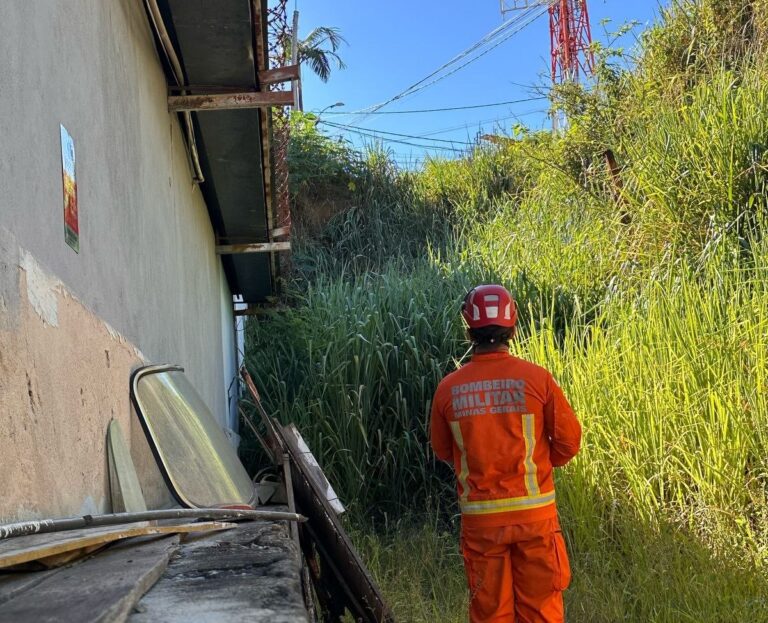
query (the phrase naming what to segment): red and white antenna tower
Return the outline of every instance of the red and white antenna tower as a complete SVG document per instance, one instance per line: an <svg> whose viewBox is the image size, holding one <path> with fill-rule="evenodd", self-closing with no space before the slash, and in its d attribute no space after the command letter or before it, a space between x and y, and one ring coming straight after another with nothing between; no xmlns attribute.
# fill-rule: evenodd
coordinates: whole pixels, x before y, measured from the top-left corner
<svg viewBox="0 0 768 623"><path fill-rule="evenodd" d="M579 82L581 75L588 76L594 74L595 64L587 0L555 0L549 6L552 71L553 84L561 84L567 82Z"/></svg>
<svg viewBox="0 0 768 623"><path fill-rule="evenodd" d="M587 4L587 0L500 0L502 16L511 11L549 5L551 55L551 72L553 83L578 82L582 76L589 76L594 72L595 62L592 46L591 28Z"/></svg>
<svg viewBox="0 0 768 623"><path fill-rule="evenodd" d="M512 11L548 5L550 28L551 56L551 77L554 85L579 82L582 76L587 77L594 73L595 61L592 45L592 39L587 0L500 0L502 17ZM553 126L556 131L566 122L559 111L553 111Z"/></svg>

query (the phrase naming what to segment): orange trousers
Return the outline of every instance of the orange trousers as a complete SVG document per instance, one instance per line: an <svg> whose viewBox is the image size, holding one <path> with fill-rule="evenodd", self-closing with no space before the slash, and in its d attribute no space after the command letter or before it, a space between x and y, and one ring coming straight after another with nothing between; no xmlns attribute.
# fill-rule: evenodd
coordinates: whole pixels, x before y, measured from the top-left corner
<svg viewBox="0 0 768 623"><path fill-rule="evenodd" d="M499 527L462 526L462 548L470 593L470 623L564 623L564 612L562 592L570 583L571 573L565 545L557 518L543 521Z"/></svg>

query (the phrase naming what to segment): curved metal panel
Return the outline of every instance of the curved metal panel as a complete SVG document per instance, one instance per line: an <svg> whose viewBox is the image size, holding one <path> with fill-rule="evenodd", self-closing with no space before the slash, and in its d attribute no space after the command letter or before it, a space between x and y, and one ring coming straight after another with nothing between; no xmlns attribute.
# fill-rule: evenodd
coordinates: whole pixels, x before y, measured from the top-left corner
<svg viewBox="0 0 768 623"><path fill-rule="evenodd" d="M182 506L197 508L243 505L253 506L255 502L255 489L235 451L217 422L179 366L164 365L143 367L134 372L131 382L131 398L156 460L172 494Z"/></svg>

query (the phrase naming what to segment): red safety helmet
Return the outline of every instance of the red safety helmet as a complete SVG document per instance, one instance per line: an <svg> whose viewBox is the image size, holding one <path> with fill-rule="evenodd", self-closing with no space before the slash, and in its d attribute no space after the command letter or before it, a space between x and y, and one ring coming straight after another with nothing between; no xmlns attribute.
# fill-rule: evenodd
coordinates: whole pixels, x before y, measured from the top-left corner
<svg viewBox="0 0 768 623"><path fill-rule="evenodd" d="M462 314L470 329L476 329L488 326L498 326L512 329L517 323L517 307L516 303L507 289L500 285L481 285L470 291L465 298L462 307Z"/></svg>

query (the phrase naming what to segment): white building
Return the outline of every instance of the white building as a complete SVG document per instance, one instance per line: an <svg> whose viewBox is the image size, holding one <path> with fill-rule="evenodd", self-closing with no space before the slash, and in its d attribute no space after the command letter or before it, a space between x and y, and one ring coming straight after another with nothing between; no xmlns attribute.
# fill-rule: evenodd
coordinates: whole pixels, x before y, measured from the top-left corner
<svg viewBox="0 0 768 623"><path fill-rule="evenodd" d="M8 0L0 5L0 312L0 520L110 511L105 438L108 422L116 417L129 440L149 507L168 502L166 492L129 401L130 371L147 363L179 363L224 427L236 428L235 385L237 354L232 295L242 295L246 303L260 303L273 293L276 265L275 252L237 253L229 245L271 242L276 227L268 108L253 107L266 82L266 2L246 0L191 2L187 0ZM74 142L78 221L66 235L62 173L62 126ZM178 80L189 86L185 95L249 93L240 99L241 109L223 109L220 97L204 112L202 98L181 102L194 109L190 114L168 111L179 104Z"/></svg>

